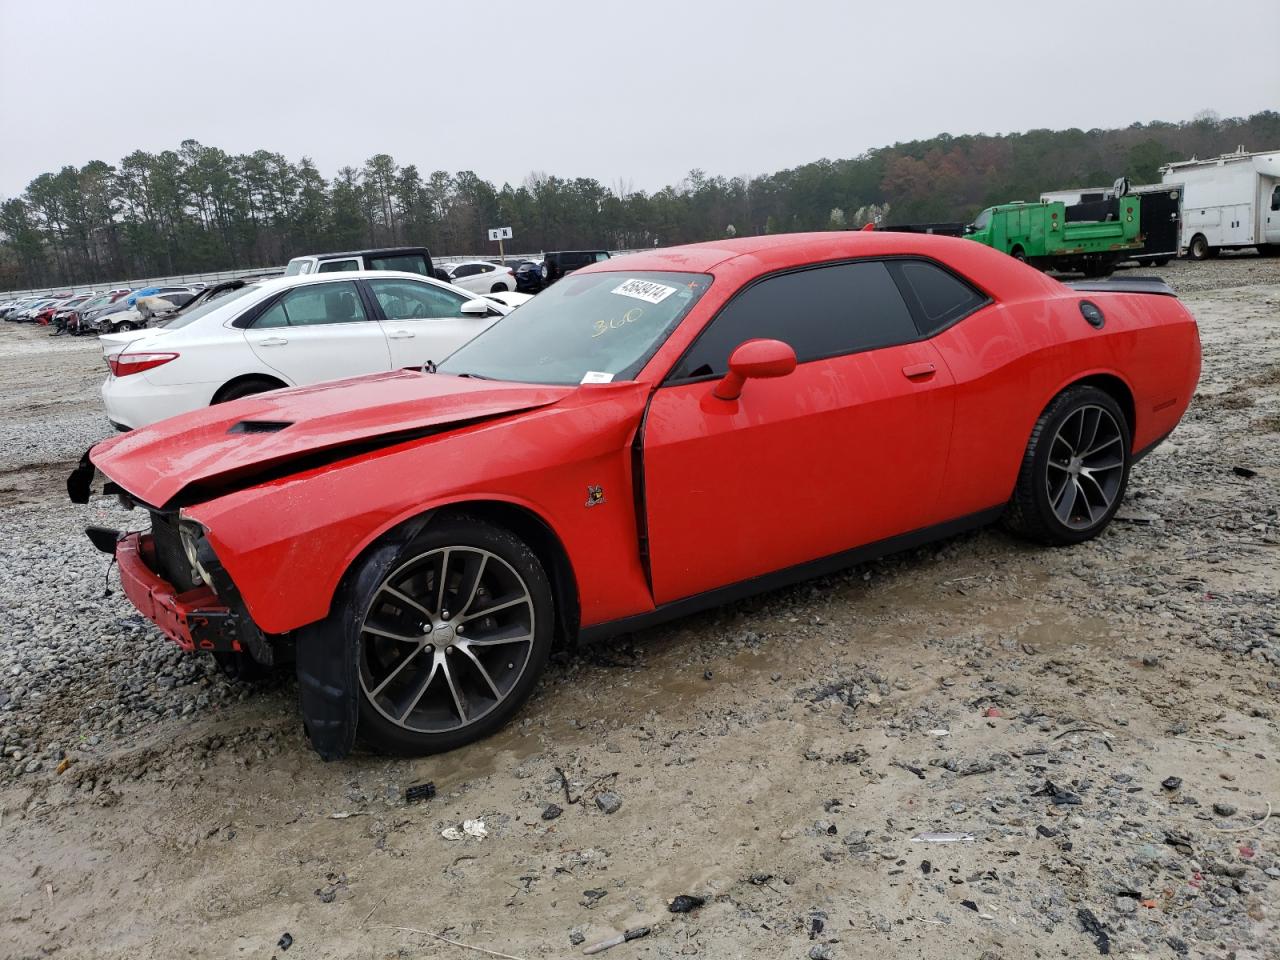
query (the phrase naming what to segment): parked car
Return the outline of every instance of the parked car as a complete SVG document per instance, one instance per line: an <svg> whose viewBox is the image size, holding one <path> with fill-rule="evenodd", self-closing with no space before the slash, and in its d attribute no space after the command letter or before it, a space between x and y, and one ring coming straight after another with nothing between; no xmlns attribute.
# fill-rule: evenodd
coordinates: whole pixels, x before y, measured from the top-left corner
<svg viewBox="0 0 1280 960"><path fill-rule="evenodd" d="M515 270L516 290L520 292L533 294L538 292L544 286L541 273L542 259L523 260Z"/></svg>
<svg viewBox="0 0 1280 960"><path fill-rule="evenodd" d="M53 309L47 321L42 321L58 328L58 332L65 331L69 319L79 307L95 297L97 293L91 292L63 300Z"/></svg>
<svg viewBox="0 0 1280 960"><path fill-rule="evenodd" d="M56 302L56 298L43 297L28 301L16 306L7 319L18 323L30 322L35 313Z"/></svg>
<svg viewBox="0 0 1280 960"><path fill-rule="evenodd" d="M40 302L44 298L33 297L29 297L10 301L2 308L0 308L0 314L7 320L16 322L19 316L35 305Z"/></svg>
<svg viewBox="0 0 1280 960"><path fill-rule="evenodd" d="M83 304L74 311L74 315L68 318L67 328L71 333L79 334L96 332L97 328L95 322L98 317L120 301L131 292L128 288L113 290L95 297Z"/></svg>
<svg viewBox="0 0 1280 960"><path fill-rule="evenodd" d="M169 285L165 286L149 286L135 290L126 296L124 301L128 308L136 307L137 300L142 297L161 295L165 296L176 293L187 294L194 294L193 288L186 285Z"/></svg>
<svg viewBox="0 0 1280 960"><path fill-rule="evenodd" d="M531 692L554 644L632 630L996 521L1039 543L1070 546L1102 533L1124 497L1130 466L1176 429L1199 379L1200 353L1196 322L1161 280L1082 281L1070 287L984 245L954 238L886 231L748 237L647 252L587 267L538 295L436 365L248 398L182 416L91 448L67 484L74 500L86 502L95 469L151 516L151 532L91 531L92 541L117 559L124 590L139 609L180 645L277 665L295 656L302 712L312 744L325 759L344 756L359 737L377 749L409 755L452 749L501 728ZM176 346L172 336L144 347L141 365L160 364Z"/></svg>
<svg viewBox="0 0 1280 960"><path fill-rule="evenodd" d="M299 256L291 259L285 269L285 276L366 270L380 270L406 272L439 279L438 272L432 261L430 251L425 247L395 247Z"/></svg>
<svg viewBox="0 0 1280 960"><path fill-rule="evenodd" d="M446 266L450 283L463 289L480 294L516 290L514 271L509 268L497 265L489 261L474 260Z"/></svg>
<svg viewBox="0 0 1280 960"><path fill-rule="evenodd" d="M544 286L554 283L562 277L576 270L589 265L610 259L610 252L602 250L583 250L581 251L554 251L544 253L540 270L541 279Z"/></svg>
<svg viewBox="0 0 1280 960"><path fill-rule="evenodd" d="M274 389L440 361L511 309L420 275L386 271L360 271L339 276L305 275L250 282L149 330L103 335L100 339L110 372L101 390L108 418L119 429L133 429L180 413Z"/></svg>
<svg viewBox="0 0 1280 960"><path fill-rule="evenodd" d="M50 325L56 315L65 309L73 307L88 297L72 296L59 299L52 302L33 315L33 321L41 325Z"/></svg>

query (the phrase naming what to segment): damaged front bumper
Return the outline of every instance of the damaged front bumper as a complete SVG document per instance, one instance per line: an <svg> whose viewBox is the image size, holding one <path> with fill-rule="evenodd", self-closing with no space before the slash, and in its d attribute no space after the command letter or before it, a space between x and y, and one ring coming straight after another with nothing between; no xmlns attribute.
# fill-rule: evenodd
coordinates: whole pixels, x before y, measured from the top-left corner
<svg viewBox="0 0 1280 960"><path fill-rule="evenodd" d="M87 526L87 536L97 549L116 558L124 591L134 606L186 652L242 653L263 666L271 666L292 656L292 641L290 637L264 635L251 618L237 587L222 567L200 525L183 517L179 511L163 511L139 502L119 486L107 480L102 493L117 496L125 509L143 508L151 516L151 532L123 533L107 527ZM87 452L66 482L71 502L87 503L92 495L97 472Z"/></svg>
<svg viewBox="0 0 1280 960"><path fill-rule="evenodd" d="M212 589L206 586L181 592L154 570L157 565L155 544L152 535L131 533L117 537L114 550L124 591L133 605L185 651L240 652L238 617L229 607L221 603Z"/></svg>

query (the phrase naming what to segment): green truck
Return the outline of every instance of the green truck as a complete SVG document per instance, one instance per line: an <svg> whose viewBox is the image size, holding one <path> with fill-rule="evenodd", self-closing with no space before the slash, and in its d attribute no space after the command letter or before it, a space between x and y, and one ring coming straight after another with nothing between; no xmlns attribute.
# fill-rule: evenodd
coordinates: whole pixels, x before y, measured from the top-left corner
<svg viewBox="0 0 1280 960"><path fill-rule="evenodd" d="M986 208L964 230L964 235L1044 270L1051 269L1061 272L1079 272L1089 277L1109 276L1118 261L1143 247L1140 197L1127 195L1099 202L1075 205L1069 208L1061 202L1015 202Z"/></svg>

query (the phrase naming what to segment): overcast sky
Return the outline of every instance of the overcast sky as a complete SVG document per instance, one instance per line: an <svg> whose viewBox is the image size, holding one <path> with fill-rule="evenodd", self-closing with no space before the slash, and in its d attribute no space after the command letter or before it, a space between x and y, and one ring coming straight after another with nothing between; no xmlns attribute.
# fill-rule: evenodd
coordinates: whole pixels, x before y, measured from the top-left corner
<svg viewBox="0 0 1280 960"><path fill-rule="evenodd" d="M728 175L765 173L813 160L853 156L871 147L938 134L1122 126L1137 120L1181 120L1209 108L1227 118L1280 107L1280 1L1124 3L946 2L806 0L491 0L451 3L347 0L185 2L181 0L0 0L0 196L16 195L36 174L99 159L114 163L133 150L175 149L187 137L237 153L261 148L315 161L325 177L381 151L422 171L471 169L488 180L519 183L533 170L650 190L678 181L692 168Z"/></svg>

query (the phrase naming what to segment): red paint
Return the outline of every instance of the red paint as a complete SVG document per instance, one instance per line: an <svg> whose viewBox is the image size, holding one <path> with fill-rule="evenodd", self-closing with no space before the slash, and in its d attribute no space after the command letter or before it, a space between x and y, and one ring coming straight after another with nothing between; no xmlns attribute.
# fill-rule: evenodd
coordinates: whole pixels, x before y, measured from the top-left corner
<svg viewBox="0 0 1280 960"><path fill-rule="evenodd" d="M192 636L192 627L199 623L202 613L225 614L227 610L210 588L205 587L179 594L172 585L152 571L156 563L151 539L135 533L127 536L117 544L116 557L123 589L133 605L185 651L194 652L198 645ZM238 642L232 645L239 650Z"/></svg>
<svg viewBox="0 0 1280 960"><path fill-rule="evenodd" d="M1134 450L1149 445L1177 425L1199 377L1200 351L1194 320L1174 298L1090 291L1107 320L1098 331L1079 315L1080 294L984 245L937 236L861 231L746 238L647 252L585 268L587 272L669 270L710 273L715 281L633 381L581 386L535 386L402 371L256 396L185 415L101 443L91 453L96 466L139 500L156 507L186 497L186 515L201 523L256 623L269 634L289 631L325 616L343 574L367 547L392 527L431 509L486 500L522 509L553 530L569 559L584 627L646 612L663 603L1007 503L1034 421L1056 393L1084 377L1104 376L1129 388L1135 400ZM701 329L741 287L768 272L821 262L909 254L942 261L988 294L992 303L928 340L799 364L793 370L775 340L738 347L734 373L723 380L663 386L664 377ZM150 616L165 620L170 605L153 586L130 597ZM228 433L244 420L289 423L276 433ZM586 509L587 487L601 485L606 502ZM634 473L637 457L644 467L643 495ZM362 450L351 445L378 438L384 446Z"/></svg>

